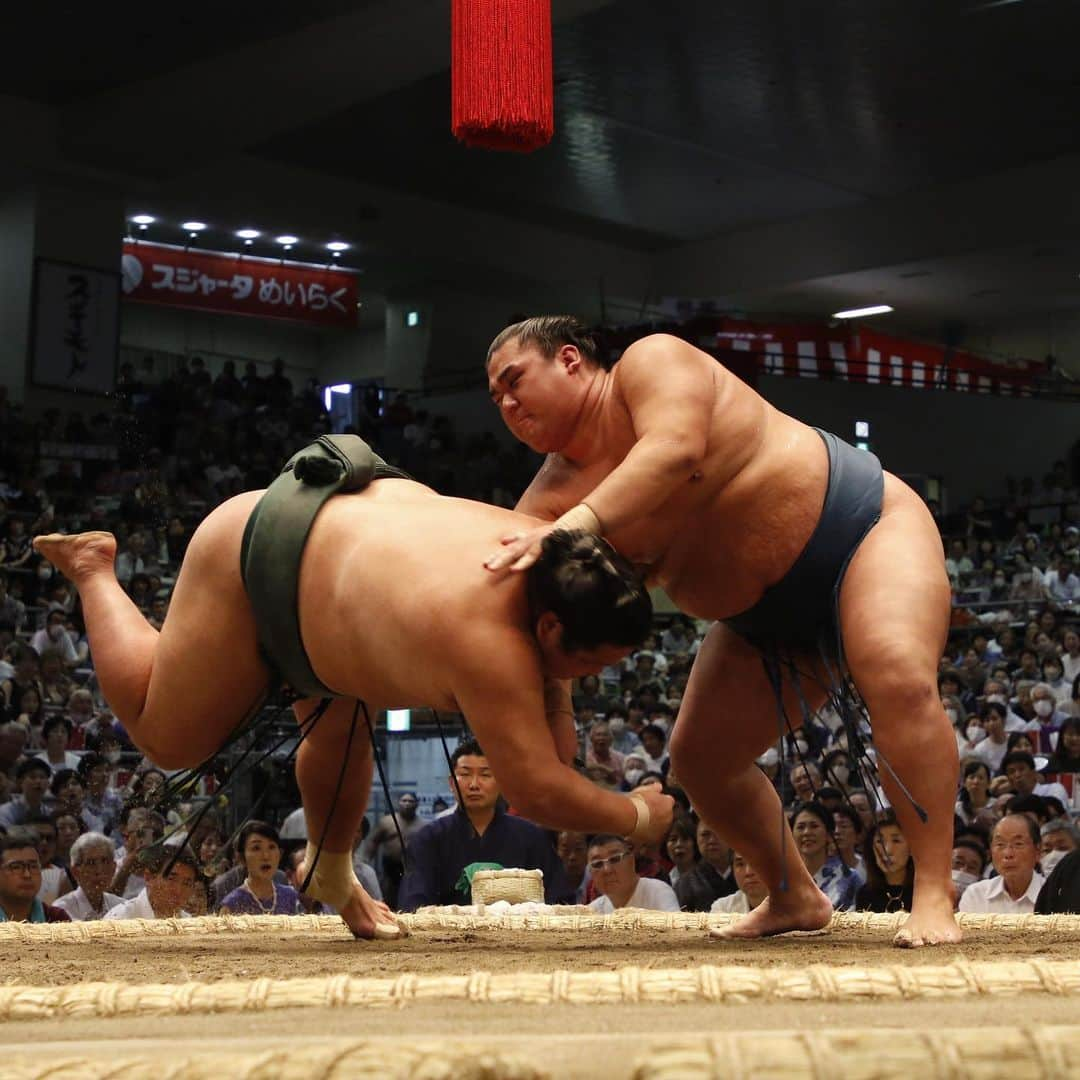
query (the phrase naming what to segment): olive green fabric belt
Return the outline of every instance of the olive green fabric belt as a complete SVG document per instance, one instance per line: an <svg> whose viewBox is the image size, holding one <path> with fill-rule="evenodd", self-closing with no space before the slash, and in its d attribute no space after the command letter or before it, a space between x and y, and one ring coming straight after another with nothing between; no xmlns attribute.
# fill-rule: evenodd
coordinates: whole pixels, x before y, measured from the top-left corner
<svg viewBox="0 0 1080 1080"><path fill-rule="evenodd" d="M376 479L410 477L380 459L362 439L354 435L325 435L295 454L259 500L246 523L241 547L241 574L256 620L260 649L275 675L302 697L337 697L342 695L324 685L314 673L301 638L298 607L298 578L304 547L315 517L329 498L336 494L360 490Z"/></svg>

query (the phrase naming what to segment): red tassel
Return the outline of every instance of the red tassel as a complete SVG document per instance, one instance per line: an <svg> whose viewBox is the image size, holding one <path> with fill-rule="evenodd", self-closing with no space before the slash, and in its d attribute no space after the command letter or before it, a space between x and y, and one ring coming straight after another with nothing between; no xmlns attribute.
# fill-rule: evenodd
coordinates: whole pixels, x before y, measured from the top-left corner
<svg viewBox="0 0 1080 1080"><path fill-rule="evenodd" d="M551 15L550 0L452 0L452 131L466 145L498 150L529 152L548 144L554 133Z"/></svg>

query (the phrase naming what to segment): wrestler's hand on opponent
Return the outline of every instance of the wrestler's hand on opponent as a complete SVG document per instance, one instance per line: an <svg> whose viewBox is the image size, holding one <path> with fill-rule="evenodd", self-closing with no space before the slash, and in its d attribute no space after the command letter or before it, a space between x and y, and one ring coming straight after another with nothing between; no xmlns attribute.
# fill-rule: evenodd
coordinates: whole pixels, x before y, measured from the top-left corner
<svg viewBox="0 0 1080 1080"><path fill-rule="evenodd" d="M526 531L506 535L501 540L502 550L491 555L484 563L485 568L494 573L509 568L514 573L529 569L539 557L543 540L558 526L555 521Z"/></svg>

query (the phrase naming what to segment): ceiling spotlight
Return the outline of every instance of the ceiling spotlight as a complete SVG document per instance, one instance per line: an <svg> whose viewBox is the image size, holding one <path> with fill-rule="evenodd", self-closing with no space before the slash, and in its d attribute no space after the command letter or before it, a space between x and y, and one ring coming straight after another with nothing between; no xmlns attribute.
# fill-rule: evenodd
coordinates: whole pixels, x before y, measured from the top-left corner
<svg viewBox="0 0 1080 1080"><path fill-rule="evenodd" d="M199 221L189 221L182 223L181 227L190 233L197 233L205 230L207 227L206 223Z"/></svg>
<svg viewBox="0 0 1080 1080"><path fill-rule="evenodd" d="M291 235L281 235L274 238L277 243L286 247L291 247L297 243L299 238Z"/></svg>
<svg viewBox="0 0 1080 1080"><path fill-rule="evenodd" d="M148 225L153 223L157 220L154 216L147 214L137 214L132 217L132 222L138 226L141 232L147 229Z"/></svg>
<svg viewBox="0 0 1080 1080"><path fill-rule="evenodd" d="M250 243L253 239L258 238L261 234L259 230L251 229L241 229L236 232L236 236Z"/></svg>
<svg viewBox="0 0 1080 1080"><path fill-rule="evenodd" d="M869 307L847 310L834 313L832 317L838 319L849 319L888 313L892 312L894 308L888 305L878 305Z"/></svg>
<svg viewBox="0 0 1080 1080"><path fill-rule="evenodd" d="M336 254L338 254L349 249L350 245L348 243L337 241L327 243L326 248Z"/></svg>

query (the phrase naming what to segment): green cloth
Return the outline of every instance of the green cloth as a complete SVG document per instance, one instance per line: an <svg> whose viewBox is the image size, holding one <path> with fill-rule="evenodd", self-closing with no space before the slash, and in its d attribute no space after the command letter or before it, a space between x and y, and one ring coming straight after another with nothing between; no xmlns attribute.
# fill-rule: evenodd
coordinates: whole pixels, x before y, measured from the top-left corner
<svg viewBox="0 0 1080 1080"><path fill-rule="evenodd" d="M467 895L471 893L471 886L473 877L478 871L487 870L501 870L505 868L501 865L493 862L475 862L466 866L455 885L455 889Z"/></svg>

